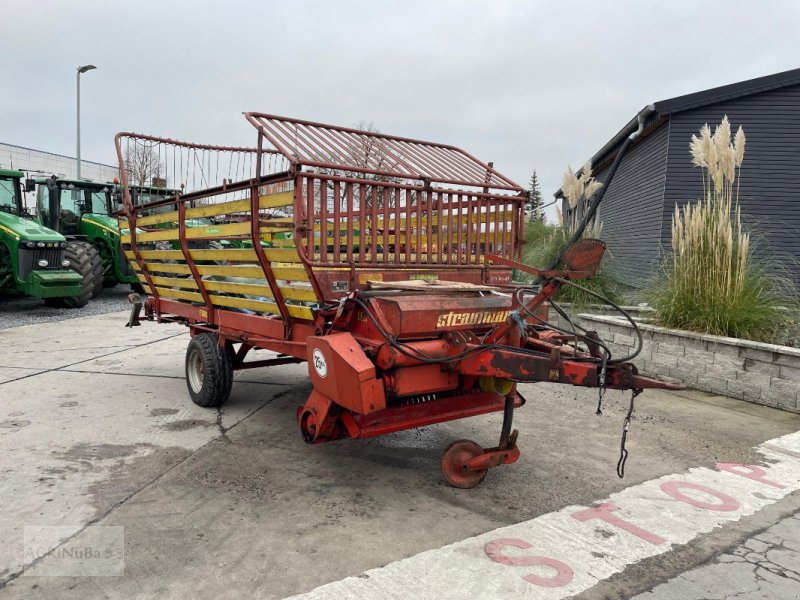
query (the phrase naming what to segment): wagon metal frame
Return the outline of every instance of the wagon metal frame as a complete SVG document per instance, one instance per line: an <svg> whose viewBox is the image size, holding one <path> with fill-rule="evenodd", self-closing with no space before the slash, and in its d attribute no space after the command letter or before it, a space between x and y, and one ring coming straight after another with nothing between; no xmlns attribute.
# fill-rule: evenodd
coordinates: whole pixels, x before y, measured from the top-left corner
<svg viewBox="0 0 800 600"><path fill-rule="evenodd" d="M611 359L608 349L596 336L570 336L546 326L547 301L565 282L593 276L606 248L599 242L582 242L565 257L567 271L545 272L520 264L525 190L493 168L457 147L260 113L244 114L258 134L255 148L194 144L122 132L115 139L123 187L122 242L146 293L145 314L149 319L186 323L196 340L187 353L187 381L194 401L215 406L227 399L234 370L307 361L314 391L297 416L305 440L315 443L346 437L366 437L494 411L505 412L499 446L485 450L464 439L450 446L443 457L442 470L450 483L464 488L478 485L489 467L514 462L519 455L511 425L514 409L523 403L515 381L550 381L594 387L638 390L670 384L639 376L632 364ZM157 157L160 173L176 191L174 197L137 207L131 201L126 160L132 144ZM511 283L512 268L545 278L538 293ZM189 374L190 363L222 375L197 390L198 373ZM244 362L252 349L274 350L278 357ZM210 225L188 226L199 218L217 220Z"/></svg>

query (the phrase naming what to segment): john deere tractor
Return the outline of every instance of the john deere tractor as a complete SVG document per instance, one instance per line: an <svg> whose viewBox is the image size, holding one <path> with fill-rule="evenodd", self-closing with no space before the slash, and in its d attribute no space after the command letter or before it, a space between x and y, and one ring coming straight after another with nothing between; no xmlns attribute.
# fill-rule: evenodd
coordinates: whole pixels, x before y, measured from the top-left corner
<svg viewBox="0 0 800 600"><path fill-rule="evenodd" d="M48 306L60 306L75 308L84 306L91 297L91 292L85 294L85 288L91 288L100 268L93 272L92 263L86 260L84 249L67 241L64 236L29 219L24 207L20 182L24 175L22 171L0 169L0 293L26 295L43 299Z"/></svg>
<svg viewBox="0 0 800 600"><path fill-rule="evenodd" d="M36 188L38 221L64 235L69 240L82 241L96 257L101 266L101 275L92 292L95 296L105 287L112 287L119 283L138 284L137 279L121 249L118 221L114 215L114 207L112 201L116 197L117 184L53 177L39 178L28 185Z"/></svg>

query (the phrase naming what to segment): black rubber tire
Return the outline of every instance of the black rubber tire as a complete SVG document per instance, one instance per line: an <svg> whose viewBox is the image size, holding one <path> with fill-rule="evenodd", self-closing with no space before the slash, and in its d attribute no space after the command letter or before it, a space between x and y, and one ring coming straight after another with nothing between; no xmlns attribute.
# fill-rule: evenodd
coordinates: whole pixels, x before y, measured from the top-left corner
<svg viewBox="0 0 800 600"><path fill-rule="evenodd" d="M114 271L114 258L113 253L108 244L101 240L96 240L93 245L96 248L101 259L101 266L104 275L103 282L103 288L111 288L116 286L119 282L115 277L113 273Z"/></svg>
<svg viewBox="0 0 800 600"><path fill-rule="evenodd" d="M233 365L231 350L220 348L217 335L209 333L201 333L192 338L187 348L185 363L185 376L190 397L195 404L202 407L218 407L223 405L230 395L233 381Z"/></svg>
<svg viewBox="0 0 800 600"><path fill-rule="evenodd" d="M82 276L81 292L78 296L72 297L53 299L59 301L47 306L59 306L69 308L79 308L85 306L91 298L97 295L103 288L103 274L101 258L95 247L87 242L77 241L70 241L65 252L65 258L70 261L70 268Z"/></svg>

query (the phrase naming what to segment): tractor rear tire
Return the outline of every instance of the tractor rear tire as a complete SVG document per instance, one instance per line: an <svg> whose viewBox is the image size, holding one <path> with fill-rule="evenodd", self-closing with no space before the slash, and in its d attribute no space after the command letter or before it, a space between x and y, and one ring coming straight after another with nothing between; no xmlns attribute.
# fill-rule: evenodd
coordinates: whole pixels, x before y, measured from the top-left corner
<svg viewBox="0 0 800 600"><path fill-rule="evenodd" d="M233 358L231 349L220 347L217 334L201 333L191 339L187 348L185 364L185 373L188 390L192 401L200 407L218 407L223 405L230 395L233 381Z"/></svg>
<svg viewBox="0 0 800 600"><path fill-rule="evenodd" d="M103 290L103 274L101 258L95 247L88 243L80 241L70 241L65 252L65 258L70 261L70 268L82 276L81 291L78 296L62 298L55 298L46 300L47 306L56 306L70 308L80 308L86 305L92 297L96 296L99 290Z"/></svg>

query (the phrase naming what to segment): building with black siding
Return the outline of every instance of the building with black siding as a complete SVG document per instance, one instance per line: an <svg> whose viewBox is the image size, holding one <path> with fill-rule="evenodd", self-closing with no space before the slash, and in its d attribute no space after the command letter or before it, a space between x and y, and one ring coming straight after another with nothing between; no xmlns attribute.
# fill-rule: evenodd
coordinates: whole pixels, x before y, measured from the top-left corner
<svg viewBox="0 0 800 600"><path fill-rule="evenodd" d="M755 234L757 252L772 259L795 258L785 264L800 285L800 69L789 71L660 101L648 107L642 133L627 149L600 205L598 215L603 224L603 237L609 246L610 254L606 268L620 282L641 288L646 279L656 273L662 252L670 250L672 217L675 207L702 196L702 170L693 165L689 149L691 137L707 122L713 129L727 114L734 132L742 125L747 139L740 181L740 201L744 220ZM591 158L596 179L603 182L624 140L637 130L639 123L636 116ZM560 190L554 195L562 200L562 210L567 220L568 210Z"/></svg>

